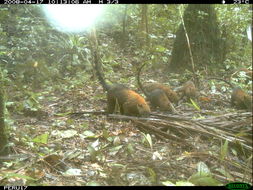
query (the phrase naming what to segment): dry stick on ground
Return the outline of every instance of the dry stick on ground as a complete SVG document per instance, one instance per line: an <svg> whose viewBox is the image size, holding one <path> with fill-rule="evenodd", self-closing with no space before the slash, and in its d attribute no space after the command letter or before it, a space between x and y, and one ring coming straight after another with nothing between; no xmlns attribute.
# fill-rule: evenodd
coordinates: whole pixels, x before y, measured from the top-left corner
<svg viewBox="0 0 253 190"><path fill-rule="evenodd" d="M68 113L68 115L81 115L86 114L101 115L105 115L108 113L105 111L83 111L79 112L76 112Z"/></svg>
<svg viewBox="0 0 253 190"><path fill-rule="evenodd" d="M151 132L156 135L161 139L165 140L165 138L172 140L179 143L185 143L185 141L182 141L181 138L167 134L166 132L161 131L158 127L166 128L166 130L173 129L177 130L177 135L181 135L188 136L192 133L195 134L201 134L208 137L213 137L224 140L228 140L230 142L236 141L240 142L242 146L248 150L252 151L252 141L249 139L236 136L236 134L232 134L230 129L229 133L224 126L230 126L238 125L241 121L230 121L231 119L236 120L243 118L242 125L247 125L251 126L251 121L252 113L247 112L245 113L231 113L220 116L213 117L205 119L198 120L188 119L183 118L177 115L170 115L152 114L157 118L144 118L128 116L112 114L108 115L108 118L126 120L131 120L138 124L138 127L145 132ZM93 114L98 115L106 113L103 111L84 111L86 112L74 113L69 113L74 115L85 114ZM147 123L143 123L144 120ZM230 122L227 124L228 120Z"/></svg>
<svg viewBox="0 0 253 190"><path fill-rule="evenodd" d="M151 132L156 135L157 134L167 138L167 140L169 140L173 142L174 143L181 144L179 145L185 144L183 145L193 146L193 145L178 137L174 136L162 131L151 125L147 123L140 122L136 120L132 121L137 124L137 127L141 126Z"/></svg>
<svg viewBox="0 0 253 190"><path fill-rule="evenodd" d="M110 114L107 118L131 121L142 131L153 134L165 141L173 141L173 143L182 144L189 146L195 149L194 141L187 141L179 135L185 135L187 138L190 135L194 136L199 135L210 137L214 137L218 139L227 140L233 143L235 141L239 141L242 147L248 150L252 150L252 148L249 140L246 140L242 137L238 137L226 128L219 127L228 120L230 125L238 124L241 122L246 125L251 125L250 120L252 116L252 113L231 113L220 116L214 116L210 118L204 119L184 119L178 118L181 116L152 114L156 118L143 118L120 115ZM206 157L214 158L213 159L227 165L228 167L232 167L237 170L232 172L233 176L238 179L243 179L243 177L246 177L251 174L251 168L244 164L240 164L232 161L226 158L223 160L221 160L219 155L207 154ZM206 156L200 152L193 152L188 156L193 157L201 157ZM170 129L173 135L167 133L162 130L166 130ZM244 171L247 175L244 176Z"/></svg>
<svg viewBox="0 0 253 190"><path fill-rule="evenodd" d="M185 120L188 121L192 119L189 117L188 118L184 116L183 118L182 115L178 115L166 114L167 115L163 114L152 113L151 115L159 118L160 119L166 119L170 120L173 119L171 120L183 121Z"/></svg>
<svg viewBox="0 0 253 190"><path fill-rule="evenodd" d="M174 136L171 135L166 133L147 123L140 122L143 121L154 121L158 119L147 118L143 118L127 116L111 114L110 113L109 118L120 119L127 120L131 120L138 125L136 126L140 128L146 130L144 131L148 131L153 132L150 134L157 134L161 137L165 137L169 140L173 140L174 143L185 144L183 145L187 144L189 146L194 146L189 143L185 141L178 137Z"/></svg>
<svg viewBox="0 0 253 190"><path fill-rule="evenodd" d="M211 137L215 137L219 139L226 140L227 140L232 143L234 143L235 140L240 142L243 147L251 151L252 151L252 149L251 142L244 138L238 137L236 135L229 133L222 131L224 130L219 130L212 126L212 127L200 122L201 121L195 122L197 121L190 121L192 122L187 122L177 123L182 127L186 127L186 129L197 132L205 136Z"/></svg>
<svg viewBox="0 0 253 190"><path fill-rule="evenodd" d="M170 117L170 120L167 120L155 118L142 118L126 116L116 115L110 115L110 118L127 120L131 120L138 124L142 128L140 129L145 129L145 131L149 131L153 134L158 134L169 139L170 140L172 139L177 142L186 142L181 140L181 138L170 135L165 132L161 131L158 127L161 127L167 129L173 129L178 130L180 135L184 134L184 129L189 135L189 133L194 135L199 134L209 137L214 137L219 139L226 140L232 143L236 142L234 141L240 142L241 146L250 151L252 151L251 142L251 141L242 137L240 137L222 130L216 128L217 124L215 124L215 122L210 125L210 123L206 124L204 119L202 120L189 120L183 119L181 122L177 117L175 122L174 120L173 122L173 117ZM226 119L226 117L229 115L225 115L225 118L221 118L222 119ZM143 121L147 121L144 124ZM231 113L229 116L232 116ZM190 144L188 141L187 143ZM215 117L214 120L216 119Z"/></svg>
<svg viewBox="0 0 253 190"><path fill-rule="evenodd" d="M81 116L85 114L101 115L105 115L108 113L105 111L82 111L78 112L74 112L62 113L58 113L54 114L54 116L58 117L67 116L65 115L76 116Z"/></svg>
<svg viewBox="0 0 253 190"><path fill-rule="evenodd" d="M231 130L227 130L223 127L225 126L229 126L230 127L234 125L239 125L243 126L245 125L252 126L252 113L248 112L244 113L240 113L240 114L235 113L231 114L231 113L223 115L224 116L219 116L206 119L199 119L195 120L191 119L182 119L174 117L169 117L162 115L158 115L163 117L161 118L166 118L167 120L166 122L162 124L163 126L168 128L171 127L175 127L179 130L179 127L195 131L202 133L204 133L209 136L211 135L212 136L226 140L227 139L230 141L229 139L235 140L235 136L237 141L238 140L242 143L247 143L246 148L248 149L251 147L247 146L252 144L252 140L244 138L236 137L236 135L231 133ZM221 126L220 120L226 124L221 127L220 124ZM173 119L179 121L181 120L181 122L170 121ZM235 120L236 121L232 121L228 122L231 118ZM243 115L243 120L241 120L241 119ZM241 121L237 121L239 118Z"/></svg>

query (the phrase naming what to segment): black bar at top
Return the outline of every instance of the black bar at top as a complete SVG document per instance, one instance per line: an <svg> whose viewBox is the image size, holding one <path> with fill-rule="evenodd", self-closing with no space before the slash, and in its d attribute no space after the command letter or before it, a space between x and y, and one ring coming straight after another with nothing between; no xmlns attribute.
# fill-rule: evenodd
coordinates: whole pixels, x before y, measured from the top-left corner
<svg viewBox="0 0 253 190"><path fill-rule="evenodd" d="M198 4L196 3L205 4L247 4L251 3L252 5L252 0L143 0L145 1L141 0L66 0L69 1L69 4L73 4L71 2L79 1L78 5L79 4L121 4ZM48 3L53 0L44 0L45 2L48 1ZM63 0L58 0L59 2ZM60 2L59 4L61 4Z"/></svg>
<svg viewBox="0 0 253 190"><path fill-rule="evenodd" d="M190 0L145 0L147 1L139 0L5 0L1 3L8 4L198 4L247 4L252 4L252 0L194 0L196 1Z"/></svg>

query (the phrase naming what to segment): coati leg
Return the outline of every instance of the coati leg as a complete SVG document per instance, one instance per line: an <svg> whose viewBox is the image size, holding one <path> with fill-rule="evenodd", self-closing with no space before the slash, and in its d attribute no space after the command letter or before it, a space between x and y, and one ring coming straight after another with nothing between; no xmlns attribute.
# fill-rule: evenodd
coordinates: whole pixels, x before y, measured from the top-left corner
<svg viewBox="0 0 253 190"><path fill-rule="evenodd" d="M135 107L129 102L125 102L122 107L123 107L123 108L125 115L134 116L139 116L140 115L137 109L137 105L135 105Z"/></svg>
<svg viewBox="0 0 253 190"><path fill-rule="evenodd" d="M107 103L108 109L107 107L108 114L112 114L114 112L116 103L116 99L111 95L110 94L108 91L107 98ZM121 109L120 107L120 111L121 113Z"/></svg>
<svg viewBox="0 0 253 190"><path fill-rule="evenodd" d="M123 114L124 114L124 111L122 105L122 99L126 98L127 97L123 97L124 93L124 90L127 89L129 89L123 85L119 84L116 84L111 86L107 93L107 106L108 114L111 114L115 112L115 108L116 104L117 103L120 109L120 113Z"/></svg>

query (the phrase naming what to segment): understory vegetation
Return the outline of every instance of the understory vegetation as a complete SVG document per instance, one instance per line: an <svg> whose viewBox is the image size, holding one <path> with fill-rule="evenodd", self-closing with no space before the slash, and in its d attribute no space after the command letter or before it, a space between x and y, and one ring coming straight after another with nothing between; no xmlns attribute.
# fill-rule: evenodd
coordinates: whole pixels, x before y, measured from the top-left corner
<svg viewBox="0 0 253 190"><path fill-rule="evenodd" d="M4 135L8 140L7 144L0 140L0 149L8 146L8 154L0 154L0 185L129 185L163 185L167 186L208 185L225 185L232 182L244 182L252 185L252 111L231 106L230 101L232 89L225 81L210 79L210 77L221 78L240 88L252 98L252 43L249 39L253 34L248 32L252 21L252 5L207 5L212 15L209 19L216 21L209 23L204 22L206 7L191 7L187 9L189 5L108 5L95 24L101 63L101 70L108 83L121 83L145 97L143 93L138 87L136 79L138 68L146 62L140 77L143 84L158 82L169 86L176 91L188 80L195 81L199 96L195 99L181 99L178 104L173 104L178 113L163 112L151 107L151 115L147 118L122 115L117 111L113 114L106 115L107 103L106 94L98 80L94 68L94 60L88 31L76 34L60 32L52 27L47 21L39 6L0 5L0 117L5 119L0 123L0 136L4 128ZM192 11L200 9L191 16L184 17L185 12ZM196 13L202 22L200 26L195 23ZM210 46L209 42L215 40L216 46ZM211 30L215 26L215 33ZM207 29L204 24L210 25ZM186 35L190 38L188 43Z"/></svg>

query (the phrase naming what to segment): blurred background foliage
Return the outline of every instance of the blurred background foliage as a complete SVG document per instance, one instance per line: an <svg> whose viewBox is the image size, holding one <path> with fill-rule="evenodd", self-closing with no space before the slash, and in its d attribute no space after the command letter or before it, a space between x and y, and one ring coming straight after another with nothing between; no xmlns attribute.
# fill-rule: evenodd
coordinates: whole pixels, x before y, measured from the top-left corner
<svg viewBox="0 0 253 190"><path fill-rule="evenodd" d="M22 5L0 5L0 63L2 68L13 82L28 84L35 84L36 87L45 80L57 80L66 76L74 76L79 72L89 72L91 69L89 47L88 39L86 33L82 34L66 34L58 32L49 25L40 9L39 5L24 6ZM136 57L142 59L147 55L152 55L152 67L156 68L169 64L175 34L181 22L178 10L178 5L149 5L146 13L148 22L148 37L149 41L148 48L141 43L143 36L141 32L142 12L145 8L141 5L108 5L102 16L97 24L99 40L106 70L110 71L122 68L123 58L127 63L129 58ZM251 23L252 13L250 10L250 5L215 5L214 7L216 12L222 37L225 38L227 49L225 50L227 53L225 64L226 68L231 69L241 66L249 68L251 66L252 54L252 47L251 42L247 39L246 30ZM185 4L183 8L188 7Z"/></svg>

